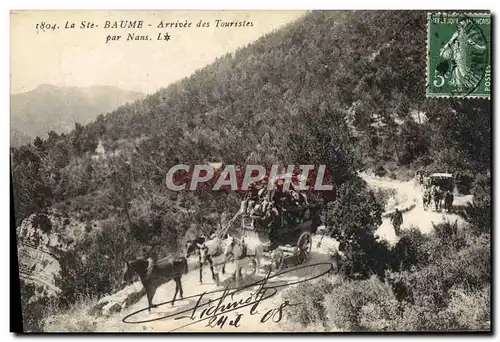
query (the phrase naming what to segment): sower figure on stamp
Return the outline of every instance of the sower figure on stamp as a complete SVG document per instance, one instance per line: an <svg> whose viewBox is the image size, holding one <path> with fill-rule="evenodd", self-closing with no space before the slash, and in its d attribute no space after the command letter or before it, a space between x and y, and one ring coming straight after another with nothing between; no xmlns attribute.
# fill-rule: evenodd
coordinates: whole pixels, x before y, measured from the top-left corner
<svg viewBox="0 0 500 342"><path fill-rule="evenodd" d="M394 213L392 217L392 221L396 236L399 236L400 232L400 228L403 222L403 217L401 212L400 212L398 208L396 208Z"/></svg>

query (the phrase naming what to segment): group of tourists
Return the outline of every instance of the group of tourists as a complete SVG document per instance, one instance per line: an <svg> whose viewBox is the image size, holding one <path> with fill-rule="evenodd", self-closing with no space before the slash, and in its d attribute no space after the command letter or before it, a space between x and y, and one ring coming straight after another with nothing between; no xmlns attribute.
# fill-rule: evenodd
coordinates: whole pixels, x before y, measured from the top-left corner
<svg viewBox="0 0 500 342"><path fill-rule="evenodd" d="M439 211L443 208L451 212L454 198L453 192L454 182L453 174L447 173L438 173L430 174L426 171L418 170L415 176L416 182L421 185L422 193L422 203L425 210L429 208L432 201L435 207L435 211Z"/></svg>
<svg viewBox="0 0 500 342"><path fill-rule="evenodd" d="M268 187L268 180L265 178L260 181L250 184L248 193L245 199L241 202L240 213L245 216L257 217L265 219L276 217L280 215L284 210L288 210L291 208L299 208L300 206L308 204L308 199L305 193L300 192L299 190L295 189L293 183L291 183L289 189L284 189L284 179L278 179L274 180L275 189L269 190Z"/></svg>
<svg viewBox="0 0 500 342"><path fill-rule="evenodd" d="M440 188L434 185L424 184L423 187L423 204L424 208L428 208L428 207L430 204L432 199L436 193L440 192Z"/></svg>
<svg viewBox="0 0 500 342"><path fill-rule="evenodd" d="M435 205L435 210L437 211L441 210L443 206L447 211L451 211L454 198L452 191L448 189L444 189L437 185L427 185L423 187L423 203L424 209L427 209L430 205L433 200Z"/></svg>

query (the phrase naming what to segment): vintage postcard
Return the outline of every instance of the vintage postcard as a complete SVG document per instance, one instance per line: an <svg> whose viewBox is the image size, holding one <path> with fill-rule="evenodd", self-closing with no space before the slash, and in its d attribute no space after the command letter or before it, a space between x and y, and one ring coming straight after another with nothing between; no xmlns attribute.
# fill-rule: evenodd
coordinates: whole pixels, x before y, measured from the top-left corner
<svg viewBox="0 0 500 342"><path fill-rule="evenodd" d="M120 11L43 11L21 10L11 12L10 149L13 208L11 238L15 246L10 261L19 271L11 289L11 317L19 317L15 332L217 333L274 332L491 332L491 247L492 91L492 18L489 9L464 11Z"/></svg>

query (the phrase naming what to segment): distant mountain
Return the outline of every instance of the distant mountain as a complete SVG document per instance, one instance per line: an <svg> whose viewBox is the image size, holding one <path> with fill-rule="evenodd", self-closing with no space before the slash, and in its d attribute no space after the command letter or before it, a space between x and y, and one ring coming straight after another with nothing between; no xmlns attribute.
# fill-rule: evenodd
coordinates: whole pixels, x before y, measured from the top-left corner
<svg viewBox="0 0 500 342"><path fill-rule="evenodd" d="M43 84L31 91L11 95L11 141L14 147L38 136L45 138L47 133L52 130L58 133L66 133L72 130L77 122L84 125L95 119L98 115L107 113L126 103L131 102L143 97L143 93L125 90L112 86L92 86L83 88L71 87L61 87L47 84Z"/></svg>
<svg viewBox="0 0 500 342"><path fill-rule="evenodd" d="M12 128L11 131L11 137L10 141L12 147L19 147L28 143L32 141L33 139L22 132L21 132L14 128Z"/></svg>

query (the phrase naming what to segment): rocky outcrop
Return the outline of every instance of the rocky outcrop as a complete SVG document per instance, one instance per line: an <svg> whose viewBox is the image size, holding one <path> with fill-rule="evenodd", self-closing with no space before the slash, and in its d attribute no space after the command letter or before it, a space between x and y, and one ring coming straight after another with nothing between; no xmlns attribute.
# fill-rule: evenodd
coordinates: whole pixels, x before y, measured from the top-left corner
<svg viewBox="0 0 500 342"><path fill-rule="evenodd" d="M26 283L34 285L37 290L29 301L34 301L43 296L56 296L60 293L60 289L56 286L56 281L61 269L60 261L62 256L67 252L72 249L76 241L85 237L88 232L88 225L73 219L54 210L47 211L33 214L24 220L17 228L17 241L20 279Z"/></svg>
<svg viewBox="0 0 500 342"><path fill-rule="evenodd" d="M90 313L93 315L98 315L109 316L115 313L119 312L123 309L137 302L142 297L146 294L145 290L140 282L136 282L116 293L102 298L91 308Z"/></svg>
<svg viewBox="0 0 500 342"><path fill-rule="evenodd" d="M47 252L30 246L20 244L18 248L19 262L19 276L22 281L29 284L35 285L36 290L35 292L28 302L32 302L37 300L42 297L48 297L57 296L61 291L56 285L56 278L61 270L59 262L54 256Z"/></svg>

